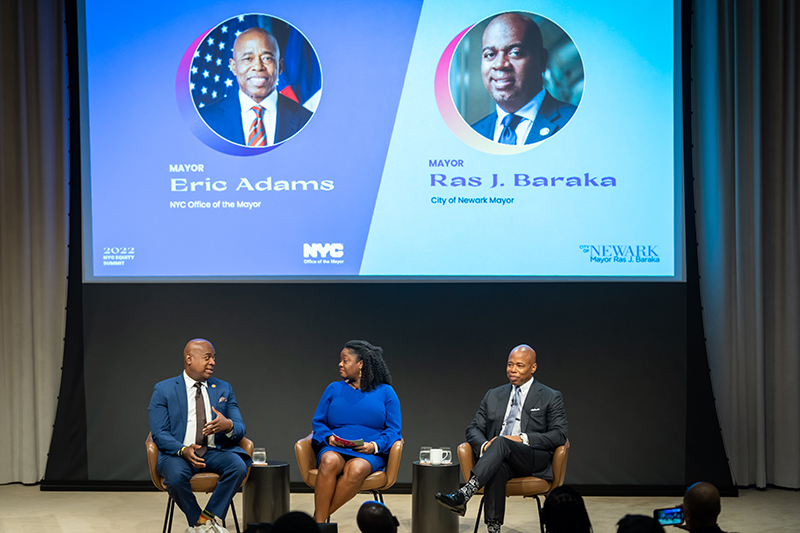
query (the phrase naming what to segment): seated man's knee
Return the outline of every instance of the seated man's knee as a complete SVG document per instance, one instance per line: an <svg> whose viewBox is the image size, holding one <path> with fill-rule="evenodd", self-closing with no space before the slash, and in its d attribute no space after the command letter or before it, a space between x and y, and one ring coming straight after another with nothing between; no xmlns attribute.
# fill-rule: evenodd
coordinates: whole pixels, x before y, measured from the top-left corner
<svg viewBox="0 0 800 533"><path fill-rule="evenodd" d="M243 480L247 474L248 468L244 460L237 456L238 461L234 462L233 467L234 472L239 478Z"/></svg>

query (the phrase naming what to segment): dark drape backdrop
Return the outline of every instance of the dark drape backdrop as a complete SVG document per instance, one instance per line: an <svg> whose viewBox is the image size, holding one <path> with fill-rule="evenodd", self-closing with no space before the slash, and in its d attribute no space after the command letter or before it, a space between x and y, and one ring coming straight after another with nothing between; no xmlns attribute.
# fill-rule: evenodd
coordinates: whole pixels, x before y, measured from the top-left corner
<svg viewBox="0 0 800 533"><path fill-rule="evenodd" d="M693 65L694 164L700 276L708 356L723 436L737 485L800 487L800 300L800 142L798 135L800 86L798 82L800 10L795 0L697 0L695 4L695 55Z"/></svg>

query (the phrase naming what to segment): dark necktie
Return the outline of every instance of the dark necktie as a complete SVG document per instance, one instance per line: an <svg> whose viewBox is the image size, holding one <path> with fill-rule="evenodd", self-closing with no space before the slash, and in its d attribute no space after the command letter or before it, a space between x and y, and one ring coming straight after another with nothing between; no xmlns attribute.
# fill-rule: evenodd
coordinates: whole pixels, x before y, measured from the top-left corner
<svg viewBox="0 0 800 533"><path fill-rule="evenodd" d="M195 399L196 403L196 434L195 443L201 446L201 447L195 450L195 455L201 457L207 452L207 436L203 434L203 429L206 423L206 417L205 404L202 392L202 382L197 382L194 386L197 390Z"/></svg>
<svg viewBox="0 0 800 533"><path fill-rule="evenodd" d="M249 135L248 134L247 146L266 146L266 132L263 120L264 108L260 106L254 106L250 108L257 114L251 125Z"/></svg>
<svg viewBox="0 0 800 533"><path fill-rule="evenodd" d="M498 142L502 144L516 145L517 141L517 136L515 132L515 129L522 119L522 117L514 114L509 114L504 117L502 123L503 129L499 138Z"/></svg>
<svg viewBox="0 0 800 533"><path fill-rule="evenodd" d="M519 387L514 387L514 393L511 405L507 419L501 435L511 435L517 418L519 414L520 408L521 393Z"/></svg>

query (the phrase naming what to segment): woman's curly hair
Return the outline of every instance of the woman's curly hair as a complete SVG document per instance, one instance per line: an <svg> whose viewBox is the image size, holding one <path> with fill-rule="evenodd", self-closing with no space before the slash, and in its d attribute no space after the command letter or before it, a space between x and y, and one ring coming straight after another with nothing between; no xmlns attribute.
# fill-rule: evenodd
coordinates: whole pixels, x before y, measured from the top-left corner
<svg viewBox="0 0 800 533"><path fill-rule="evenodd" d="M356 355L358 361L363 361L361 372L361 385L360 387L363 392L369 392L381 384L392 385L392 380L391 375L383 358L383 350L380 346L375 346L366 341L360 340L351 340L345 344L344 348L349 350Z"/></svg>

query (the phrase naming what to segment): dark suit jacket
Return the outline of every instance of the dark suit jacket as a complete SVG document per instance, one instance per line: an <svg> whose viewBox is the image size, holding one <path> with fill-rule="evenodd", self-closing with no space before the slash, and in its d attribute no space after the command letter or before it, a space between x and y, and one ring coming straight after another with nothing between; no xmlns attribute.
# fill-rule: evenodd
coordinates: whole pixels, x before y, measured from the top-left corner
<svg viewBox="0 0 800 533"><path fill-rule="evenodd" d="M526 140L525 144L534 144L551 136L561 129L571 119L577 108L570 104L557 100L545 90L545 95ZM493 113L471 125L474 130L492 141L498 117L496 110ZM547 133L541 134L546 127Z"/></svg>
<svg viewBox="0 0 800 533"><path fill-rule="evenodd" d="M153 439L159 450L159 459L164 455L177 455L183 446L183 440L186 432L188 411L186 385L182 374L176 377L168 379L156 384L149 406L149 420ZM232 421L234 426L234 433L230 438L223 432L214 434L215 446L222 451L232 451L249 460L249 455L238 444L239 440L245 436L246 428L239 411L237 402L231 386L226 382L212 377L207 380L208 385L207 389L210 405Z"/></svg>
<svg viewBox="0 0 800 533"><path fill-rule="evenodd" d="M527 434L530 447L551 453L551 458L555 449L565 443L567 438L567 419L561 393L546 386L535 380L527 394L520 417L521 431ZM489 390L484 397L478 410L466 433L466 438L478 458L482 444L500 435L512 387L511 383ZM548 464L547 470L540 472L532 472L531 475L552 480L552 465Z"/></svg>
<svg viewBox="0 0 800 533"><path fill-rule="evenodd" d="M220 100L199 109L200 115L207 125L218 134L229 141L242 145L246 145L245 135L242 127L241 108L238 92L234 92ZM281 142L289 138L300 130L308 121L312 115L310 111L291 99L286 97L279 93L277 103L277 114L275 138L275 143Z"/></svg>

